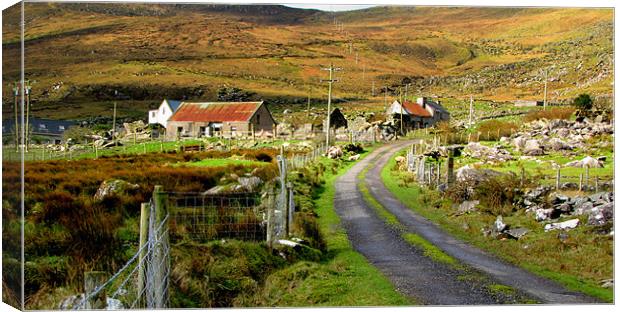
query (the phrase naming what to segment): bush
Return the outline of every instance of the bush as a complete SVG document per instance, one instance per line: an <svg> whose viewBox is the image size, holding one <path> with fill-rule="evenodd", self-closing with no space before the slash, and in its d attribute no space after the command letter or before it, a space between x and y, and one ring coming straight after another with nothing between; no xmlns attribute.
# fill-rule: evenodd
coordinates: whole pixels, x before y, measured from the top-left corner
<svg viewBox="0 0 620 312"><path fill-rule="evenodd" d="M363 152L364 150L364 149L360 143L354 143L356 144L350 143L348 143L344 145L342 149L345 153L351 153L358 154Z"/></svg>
<svg viewBox="0 0 620 312"><path fill-rule="evenodd" d="M531 112L527 114L523 117L523 122L529 122L542 119L552 120L555 119L569 119L575 111L575 109L571 107L557 107L550 109Z"/></svg>
<svg viewBox="0 0 620 312"><path fill-rule="evenodd" d="M510 215L513 210L513 203L522 195L519 187L521 179L514 174L508 174L490 178L479 183L476 188L474 197L480 201L481 205L481 211L486 212L494 216L500 215L505 216Z"/></svg>
<svg viewBox="0 0 620 312"><path fill-rule="evenodd" d="M583 116L587 116L590 112L593 106L593 101L589 94L580 94L578 97L573 100L573 106L577 109L578 113L578 115Z"/></svg>
<svg viewBox="0 0 620 312"><path fill-rule="evenodd" d="M516 123L512 122L503 121L497 120L491 120L483 122L479 125L478 130L480 134L480 139L488 141L496 141L503 137L509 137L512 133L517 131L519 127Z"/></svg>

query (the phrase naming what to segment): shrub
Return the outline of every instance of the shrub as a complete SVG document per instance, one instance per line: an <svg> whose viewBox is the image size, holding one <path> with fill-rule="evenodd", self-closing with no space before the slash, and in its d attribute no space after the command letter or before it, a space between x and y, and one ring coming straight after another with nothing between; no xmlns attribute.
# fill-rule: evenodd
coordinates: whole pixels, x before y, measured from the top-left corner
<svg viewBox="0 0 620 312"><path fill-rule="evenodd" d="M511 135L515 131L520 127L516 123L498 120L491 120L483 122L479 125L478 130L481 140L493 141L497 141L502 137L507 137Z"/></svg>
<svg viewBox="0 0 620 312"><path fill-rule="evenodd" d="M573 100L573 105L577 110L579 115L582 116L587 116L590 112L593 106L593 101L589 94L581 94Z"/></svg>
<svg viewBox="0 0 620 312"><path fill-rule="evenodd" d="M490 178L479 183L475 190L475 198L479 200L481 204L481 210L495 216L500 215L506 216L511 214L513 210L513 203L521 196L521 192L519 188L520 182L520 178L513 174L508 174Z"/></svg>
<svg viewBox="0 0 620 312"><path fill-rule="evenodd" d="M555 119L569 119L575 111L575 109L571 107L558 107L549 109L531 112L527 114L522 118L524 122L529 122L542 119L546 119L550 120Z"/></svg>

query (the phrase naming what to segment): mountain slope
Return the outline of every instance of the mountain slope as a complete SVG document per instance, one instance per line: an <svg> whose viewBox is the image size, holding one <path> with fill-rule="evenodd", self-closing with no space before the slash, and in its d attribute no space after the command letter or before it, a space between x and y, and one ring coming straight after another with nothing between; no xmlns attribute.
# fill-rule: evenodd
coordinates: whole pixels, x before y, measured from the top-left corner
<svg viewBox="0 0 620 312"><path fill-rule="evenodd" d="M327 73L319 69L332 63L344 69L336 74L340 80L335 86L335 97L349 101L384 102L379 89L386 85L393 96L400 84L411 83L410 95L476 96L500 100L541 97L542 69L548 69L550 97L554 102L569 99L582 91L604 96L612 93L613 70L613 9L557 9L434 7L378 7L357 11L333 13L276 6L168 4L100 4L26 3L26 75L33 81L33 97L39 117L57 112L59 107L92 109L97 114L97 103L109 101L115 88L131 100L122 112L143 111L163 97L184 97L198 99L214 99L218 88L229 85L255 92L256 96L282 103L304 102L309 92L314 99L324 99L326 88L320 81ZM3 11L3 81L5 85L4 102L11 103L8 84L19 76L19 70L14 65L19 52L19 7L13 7ZM376 97L372 97L373 83Z"/></svg>

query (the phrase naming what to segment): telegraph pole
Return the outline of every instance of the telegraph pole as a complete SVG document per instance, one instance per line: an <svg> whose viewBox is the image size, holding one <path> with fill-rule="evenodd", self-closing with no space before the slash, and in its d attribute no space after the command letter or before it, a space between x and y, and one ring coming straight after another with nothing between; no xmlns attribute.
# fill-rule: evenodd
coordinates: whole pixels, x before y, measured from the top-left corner
<svg viewBox="0 0 620 312"><path fill-rule="evenodd" d="M373 79L372 83L372 87L371 92L373 98L375 95L375 83Z"/></svg>
<svg viewBox="0 0 620 312"><path fill-rule="evenodd" d="M116 89L114 92L115 101L114 99L113 116L112 137L112 139L115 143L115 146L117 146L116 135L116 118L117 106L116 97L118 93Z"/></svg>
<svg viewBox="0 0 620 312"><path fill-rule="evenodd" d="M308 90L307 105L307 117L309 121L310 118L310 89Z"/></svg>
<svg viewBox="0 0 620 312"><path fill-rule="evenodd" d="M385 91L384 92L384 113L388 114L387 113L387 86L384 86Z"/></svg>
<svg viewBox="0 0 620 312"><path fill-rule="evenodd" d="M14 129L15 133L15 137L16 151L19 151L19 133L18 112L18 108L19 88L19 82L16 82L14 88L13 88L15 99L14 104L15 122Z"/></svg>
<svg viewBox="0 0 620 312"><path fill-rule="evenodd" d="M403 117L404 109L403 107L404 103L402 99L402 90L400 86L399 89L400 102L400 131L402 136L403 134Z"/></svg>
<svg viewBox="0 0 620 312"><path fill-rule="evenodd" d="M470 99L469 116L469 125L470 129L472 127L473 117L473 95L470 95Z"/></svg>
<svg viewBox="0 0 620 312"><path fill-rule="evenodd" d="M335 68L331 63L329 68L324 68L320 69L323 70L329 71L329 79L327 80L322 80L323 82L327 82L328 84L328 104L326 126L327 126L326 133L326 147L329 148L330 144L330 125L331 103L332 89L332 85L333 83L339 81L335 79L333 79L333 75L334 71L338 71L342 69L340 68Z"/></svg>
<svg viewBox="0 0 620 312"><path fill-rule="evenodd" d="M30 94L31 88L30 84L28 80L25 80L24 92L26 97L26 110L25 131L25 151L28 152L28 146L29 148L31 130L30 129Z"/></svg>
<svg viewBox="0 0 620 312"><path fill-rule="evenodd" d="M545 76L544 87L544 96L543 105L543 109L546 110L547 102L547 89L548 73L547 69L545 69L544 76Z"/></svg>

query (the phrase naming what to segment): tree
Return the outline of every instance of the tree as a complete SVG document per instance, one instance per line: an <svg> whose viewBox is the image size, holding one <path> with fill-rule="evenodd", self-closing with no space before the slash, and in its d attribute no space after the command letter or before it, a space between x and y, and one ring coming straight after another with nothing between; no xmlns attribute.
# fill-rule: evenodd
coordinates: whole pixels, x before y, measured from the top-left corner
<svg viewBox="0 0 620 312"><path fill-rule="evenodd" d="M573 100L573 104L577 110L578 111L578 115L582 116L586 116L589 113L593 106L593 101L589 94L581 94Z"/></svg>
<svg viewBox="0 0 620 312"><path fill-rule="evenodd" d="M78 126L70 126L65 132L64 130L63 137L64 141L68 143L69 139L75 143L80 143L87 139L86 138L86 137L93 134L92 130L86 127Z"/></svg>

